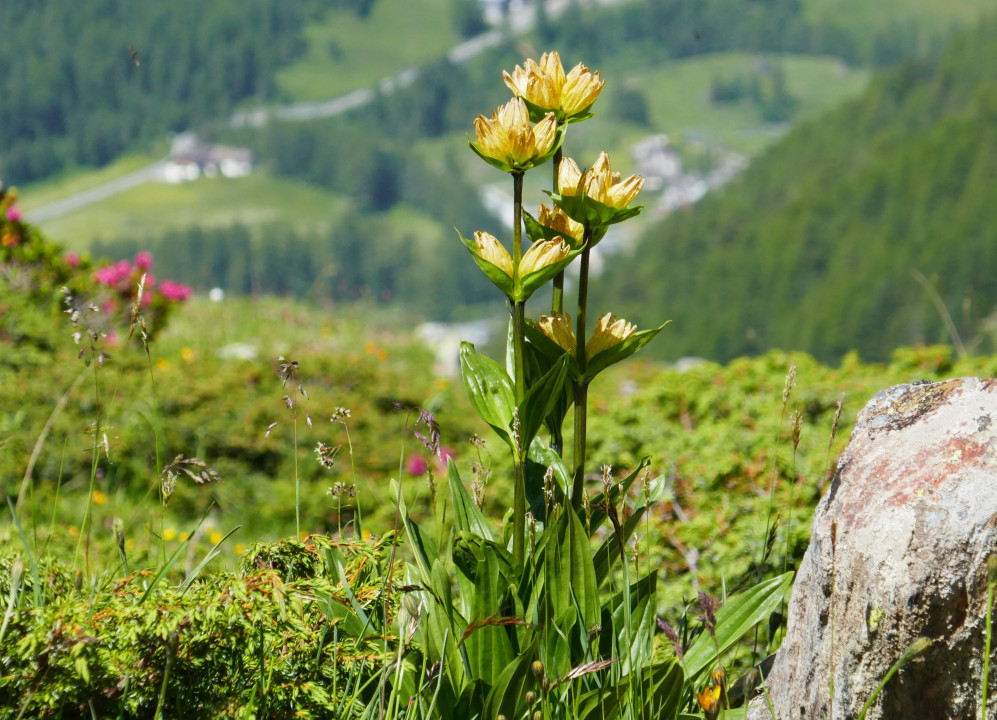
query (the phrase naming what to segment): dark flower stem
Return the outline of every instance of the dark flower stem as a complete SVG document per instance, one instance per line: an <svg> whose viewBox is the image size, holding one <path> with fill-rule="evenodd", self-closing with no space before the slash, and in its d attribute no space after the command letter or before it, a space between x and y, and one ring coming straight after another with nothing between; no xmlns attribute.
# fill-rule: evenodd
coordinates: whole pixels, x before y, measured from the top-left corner
<svg viewBox="0 0 997 720"><path fill-rule="evenodd" d="M586 457L587 397L588 382L584 377L587 367L587 359L585 355L587 299L590 252L588 245L591 239L591 230L586 229L584 238L585 248L581 254L578 295L578 306L576 318L576 358L581 379L575 387L574 400L574 460L575 464L571 500L576 509L581 507Z"/></svg>
<svg viewBox="0 0 997 720"><path fill-rule="evenodd" d="M552 305L552 312L556 314L563 314L564 298L564 271L557 273L553 280ZM563 456L563 431L559 424L551 428L551 446L556 455ZM562 159L562 151L559 147L553 157L552 187L553 192L557 193L559 184L559 165Z"/></svg>
<svg viewBox="0 0 997 720"><path fill-rule="evenodd" d="M526 511L525 486L525 458L528 448L523 447L521 431L515 436L516 450L514 475L513 540L513 553L516 563L523 564L525 556L525 533ZM516 301L513 310L513 345L515 376L514 381L516 408L522 408L525 397L525 301ZM515 276L518 281L519 267L522 256L522 208L523 172L513 173L514 187L514 211L513 264Z"/></svg>

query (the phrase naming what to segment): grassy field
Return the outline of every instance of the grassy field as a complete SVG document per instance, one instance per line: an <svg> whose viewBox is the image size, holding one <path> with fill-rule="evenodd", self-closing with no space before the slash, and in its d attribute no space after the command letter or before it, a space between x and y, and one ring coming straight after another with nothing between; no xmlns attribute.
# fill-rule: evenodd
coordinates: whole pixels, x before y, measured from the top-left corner
<svg viewBox="0 0 997 720"><path fill-rule="evenodd" d="M346 208L348 200L320 187L301 181L271 175L264 169L258 168L244 179L208 178L181 185L146 183L71 214L50 220L40 226L46 234L75 250L86 250L95 239L111 240L119 238L155 235L169 229L197 226L208 227L226 226L238 223L249 225L284 221L296 226L312 226L333 223ZM26 204L32 201L34 189L28 186L23 192ZM50 183L48 193L57 193L55 185Z"/></svg>
<svg viewBox="0 0 997 720"><path fill-rule="evenodd" d="M283 96L290 101L324 100L336 97L356 89L374 86L382 79L394 75L404 68L436 59L460 41L453 29L449 13L451 0L422 0L417 3L406 0L377 0L368 18L360 19L348 11L331 11L319 22L306 28L307 50L305 56L278 74L278 84Z"/></svg>

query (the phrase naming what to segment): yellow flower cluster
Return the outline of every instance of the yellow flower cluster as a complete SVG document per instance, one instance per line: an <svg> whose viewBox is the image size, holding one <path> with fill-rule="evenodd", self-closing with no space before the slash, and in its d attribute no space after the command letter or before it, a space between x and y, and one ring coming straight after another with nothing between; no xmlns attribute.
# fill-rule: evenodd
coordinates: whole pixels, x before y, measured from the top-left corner
<svg viewBox="0 0 997 720"><path fill-rule="evenodd" d="M559 166L558 179L558 192L564 196L577 196L584 192L587 197L615 209L624 209L630 204L643 187L644 179L638 175L632 175L625 180L621 180L621 175L613 171L608 154L603 151L591 167L582 172L572 158L563 158Z"/></svg>
<svg viewBox="0 0 997 720"><path fill-rule="evenodd" d="M580 62L566 75L559 55L555 50L541 56L540 62L536 63L531 59L526 60L523 67L517 65L511 74L503 70L503 78L508 88L517 96L542 109L559 112L565 120L585 112L598 97L605 83L600 78L599 72L592 73Z"/></svg>
<svg viewBox="0 0 997 720"><path fill-rule="evenodd" d="M522 257L519 267L519 276L523 277L564 259L570 252L570 248L560 236L551 240L545 240L534 243ZM474 238L480 257L494 265L511 277L514 275L513 260L510 254L497 238L487 232L475 231Z"/></svg>
<svg viewBox="0 0 997 720"><path fill-rule="evenodd" d="M631 337L636 331L636 326L621 318L617 318L609 312L598 318L595 329L585 345L586 358L591 358ZM549 316L542 316L536 325L545 335L573 356L576 350L577 342L571 324L570 315L555 313Z"/></svg>
<svg viewBox="0 0 997 720"><path fill-rule="evenodd" d="M515 98L493 112L490 119L480 114L474 121L477 149L482 155L506 164L513 170L524 170L541 161L551 152L557 137L557 122L553 113L549 113L535 126L531 124L527 107L521 98Z"/></svg>

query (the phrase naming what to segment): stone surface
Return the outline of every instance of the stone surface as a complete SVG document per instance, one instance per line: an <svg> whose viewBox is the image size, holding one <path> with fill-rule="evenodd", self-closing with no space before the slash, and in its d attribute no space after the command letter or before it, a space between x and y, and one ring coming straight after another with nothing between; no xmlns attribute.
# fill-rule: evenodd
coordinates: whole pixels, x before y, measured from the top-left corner
<svg viewBox="0 0 997 720"><path fill-rule="evenodd" d="M809 545L794 583L788 614L787 634L767 683L777 720L854 719L896 658L919 636L931 638L933 645L890 680L866 720L979 719L987 585L987 556L997 551L997 380L965 378L938 383L921 383L894 387L877 394L860 414L831 486L817 508ZM763 699L755 698L748 714L749 720L770 719ZM991 668L988 698L997 696L997 666ZM987 718L997 718L997 704L989 702ZM833 709L829 697L829 681L834 678Z"/></svg>

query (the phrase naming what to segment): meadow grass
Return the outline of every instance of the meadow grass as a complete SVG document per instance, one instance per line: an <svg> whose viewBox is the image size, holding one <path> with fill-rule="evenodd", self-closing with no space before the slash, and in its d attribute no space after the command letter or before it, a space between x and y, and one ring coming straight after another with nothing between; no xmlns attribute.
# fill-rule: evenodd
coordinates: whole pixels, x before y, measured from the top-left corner
<svg viewBox="0 0 997 720"><path fill-rule="evenodd" d="M258 166L248 178L203 178L191 183L173 185L157 182L148 182L67 215L55 218L39 225L45 233L71 250L86 251L95 239L110 241L121 238L145 237L152 231L156 233L192 227L227 227L235 224L254 225L281 222L295 228L305 227L312 228L331 227L350 204L346 198L315 185L299 180L273 176L264 168ZM30 186L21 193L27 201L34 195Z"/></svg>
<svg viewBox="0 0 997 720"><path fill-rule="evenodd" d="M424 64L440 57L460 41L452 26L450 15L452 0L425 0L415 3L404 0L377 0L369 17L361 18L347 10L331 10L319 21L308 25L305 31L307 46L305 56L277 73L278 86L284 98L291 101L328 100L361 88L374 87L383 79L394 75L405 68Z"/></svg>

